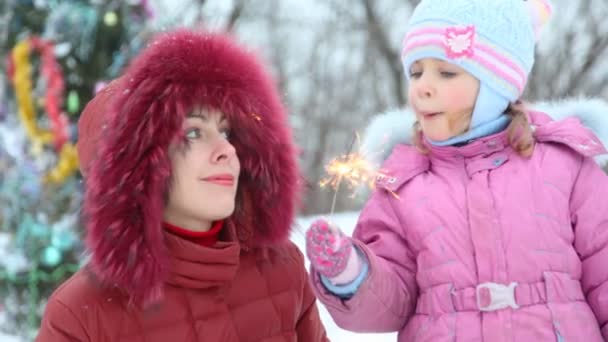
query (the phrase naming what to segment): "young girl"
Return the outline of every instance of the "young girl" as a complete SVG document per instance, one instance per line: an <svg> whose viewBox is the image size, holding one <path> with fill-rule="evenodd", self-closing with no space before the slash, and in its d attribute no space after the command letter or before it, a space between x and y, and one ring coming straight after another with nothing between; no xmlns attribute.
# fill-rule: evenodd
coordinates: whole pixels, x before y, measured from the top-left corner
<svg viewBox="0 0 608 342"><path fill-rule="evenodd" d="M608 341L608 266L608 178L591 157L606 152L600 141L574 118L556 122L541 112L524 110L519 100L533 64L535 31L548 15L551 8L544 2L515 0L422 0L412 15L401 58L409 81L409 103L416 118L415 135L410 143L384 147L393 150L377 180L377 188L361 213L352 240L323 220L315 222L307 233L307 253L312 265L311 276L318 295L340 327L359 332L399 332L398 341ZM394 127L394 122L384 122L385 133ZM396 133L407 137L406 131Z"/></svg>
<svg viewBox="0 0 608 342"><path fill-rule="evenodd" d="M90 262L53 293L47 305L37 340L42 342L63 341L163 341L327 341L326 334L319 317L301 253L288 239L298 195L298 173L292 139L278 94L268 74L254 56L220 33L199 33L182 30L160 36L132 64L123 76L99 93L86 108L80 119L79 153L86 186L84 209Z"/></svg>

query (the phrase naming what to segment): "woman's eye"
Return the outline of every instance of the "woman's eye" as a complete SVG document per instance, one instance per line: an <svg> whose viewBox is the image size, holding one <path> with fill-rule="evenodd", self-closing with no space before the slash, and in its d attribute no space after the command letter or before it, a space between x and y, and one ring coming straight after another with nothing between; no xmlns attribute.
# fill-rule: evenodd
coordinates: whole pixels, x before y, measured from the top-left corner
<svg viewBox="0 0 608 342"><path fill-rule="evenodd" d="M201 137L201 133L200 129L196 128L191 128L186 130L186 134L185 135L187 139L197 139Z"/></svg>
<svg viewBox="0 0 608 342"><path fill-rule="evenodd" d="M228 129L223 129L225 130L221 130L220 133L224 139L229 140L231 136L231 131Z"/></svg>

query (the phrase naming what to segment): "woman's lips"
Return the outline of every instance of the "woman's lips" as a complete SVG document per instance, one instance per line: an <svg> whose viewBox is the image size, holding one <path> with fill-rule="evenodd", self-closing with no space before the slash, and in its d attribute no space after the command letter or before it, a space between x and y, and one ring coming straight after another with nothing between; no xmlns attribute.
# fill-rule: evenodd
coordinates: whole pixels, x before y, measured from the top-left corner
<svg viewBox="0 0 608 342"><path fill-rule="evenodd" d="M203 178L202 180L206 182L213 183L218 185L227 186L233 186L235 181L234 176L233 176L229 174L217 174L219 175L215 175Z"/></svg>

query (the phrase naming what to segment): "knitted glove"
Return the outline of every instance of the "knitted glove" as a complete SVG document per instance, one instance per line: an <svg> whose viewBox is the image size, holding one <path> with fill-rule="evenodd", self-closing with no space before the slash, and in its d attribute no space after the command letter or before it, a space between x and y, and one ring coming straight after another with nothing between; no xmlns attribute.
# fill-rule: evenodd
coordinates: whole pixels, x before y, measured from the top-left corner
<svg viewBox="0 0 608 342"><path fill-rule="evenodd" d="M360 263L354 249L351 239L343 234L340 229L331 225L323 219L319 219L313 223L306 233L306 252L313 268L322 275L331 280L343 274L347 267L354 270L346 273L355 273L353 278L357 276ZM351 278L350 274L347 278Z"/></svg>

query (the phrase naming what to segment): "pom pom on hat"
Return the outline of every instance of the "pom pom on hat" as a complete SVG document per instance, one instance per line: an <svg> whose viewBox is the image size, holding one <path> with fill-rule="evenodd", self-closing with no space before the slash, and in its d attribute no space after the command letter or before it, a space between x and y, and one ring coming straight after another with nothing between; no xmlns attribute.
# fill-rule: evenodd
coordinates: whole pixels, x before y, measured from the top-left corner
<svg viewBox="0 0 608 342"><path fill-rule="evenodd" d="M545 27L549 20L553 11L553 7L550 0L524 0L526 4L532 18L532 22L535 34L536 40L538 40L543 28Z"/></svg>

